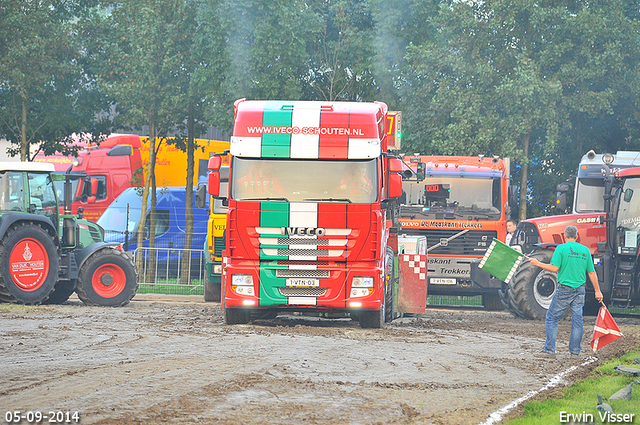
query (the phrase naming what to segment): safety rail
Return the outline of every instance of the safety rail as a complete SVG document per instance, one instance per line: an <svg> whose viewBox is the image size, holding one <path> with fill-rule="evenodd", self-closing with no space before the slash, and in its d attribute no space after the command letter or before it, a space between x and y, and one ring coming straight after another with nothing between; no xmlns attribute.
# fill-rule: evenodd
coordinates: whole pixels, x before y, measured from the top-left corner
<svg viewBox="0 0 640 425"><path fill-rule="evenodd" d="M150 293L197 295L202 294L205 276L205 259L203 250L164 248L152 248L144 247L135 249L133 254L138 273L139 292Z"/></svg>

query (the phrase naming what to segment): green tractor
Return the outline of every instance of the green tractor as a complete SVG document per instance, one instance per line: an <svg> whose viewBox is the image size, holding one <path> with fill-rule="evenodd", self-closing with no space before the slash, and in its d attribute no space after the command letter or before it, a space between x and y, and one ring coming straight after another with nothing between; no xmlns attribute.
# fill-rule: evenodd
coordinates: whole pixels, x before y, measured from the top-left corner
<svg viewBox="0 0 640 425"><path fill-rule="evenodd" d="M131 257L116 243L104 243L104 231L99 225L82 218L82 214L71 214L72 184L84 176L76 174L55 174L53 164L39 163L0 162L0 301L30 305L65 302L74 291L86 305L123 306L133 298L138 286L135 266ZM64 208L60 207L59 198L55 182L64 182Z"/></svg>

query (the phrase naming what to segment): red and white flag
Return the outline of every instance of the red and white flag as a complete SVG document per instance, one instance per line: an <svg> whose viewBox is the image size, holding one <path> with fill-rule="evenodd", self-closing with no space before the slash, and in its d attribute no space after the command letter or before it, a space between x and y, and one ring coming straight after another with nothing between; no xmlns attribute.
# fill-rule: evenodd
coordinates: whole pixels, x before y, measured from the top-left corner
<svg viewBox="0 0 640 425"><path fill-rule="evenodd" d="M623 336L623 335L606 307L603 304L598 313L594 329L593 338L592 336L591 346L594 352L608 344Z"/></svg>

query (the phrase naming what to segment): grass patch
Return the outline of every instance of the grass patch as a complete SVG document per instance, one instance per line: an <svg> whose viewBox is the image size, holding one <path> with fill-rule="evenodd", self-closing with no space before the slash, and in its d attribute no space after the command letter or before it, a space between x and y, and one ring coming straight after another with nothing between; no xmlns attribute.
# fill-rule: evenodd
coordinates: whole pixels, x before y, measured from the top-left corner
<svg viewBox="0 0 640 425"><path fill-rule="evenodd" d="M431 306L437 305L441 305L445 306L447 305L460 306L483 306L482 300L482 296L464 296L442 295L427 295L427 304Z"/></svg>
<svg viewBox="0 0 640 425"><path fill-rule="evenodd" d="M204 286L196 281L192 281L192 285L182 285L177 283L177 280L176 283L168 283L146 284L139 284L137 292L141 294L147 293L152 294L181 295L203 295Z"/></svg>
<svg viewBox="0 0 640 425"><path fill-rule="evenodd" d="M523 417L504 422L509 425L523 425L556 424L561 423L561 412L574 415L587 414L587 420L581 421L587 423L591 422L597 424L614 422L602 421L596 409L598 395L602 396L603 400L611 406L614 414L634 414L633 421L626 423L640 424L640 384L636 384L633 391L631 400L607 400L614 393L638 379L614 371L615 366L621 364L627 366L640 368L640 365L632 365L633 358L640 357L640 349L626 354L621 358L608 361L594 370L588 378L571 386L563 391L563 397L558 399L549 399L542 401L531 401L525 404ZM570 419L566 415L564 419ZM621 423L621 417L617 423ZM576 419L575 423L579 423Z"/></svg>
<svg viewBox="0 0 640 425"><path fill-rule="evenodd" d="M32 306L28 306L20 304L2 303L0 303L0 313L10 313L21 312L32 311Z"/></svg>

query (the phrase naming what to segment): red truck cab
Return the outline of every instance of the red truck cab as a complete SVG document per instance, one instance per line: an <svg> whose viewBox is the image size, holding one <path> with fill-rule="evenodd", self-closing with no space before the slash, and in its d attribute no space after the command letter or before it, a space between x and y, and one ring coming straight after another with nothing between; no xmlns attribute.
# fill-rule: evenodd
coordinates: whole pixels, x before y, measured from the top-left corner
<svg viewBox="0 0 640 425"><path fill-rule="evenodd" d="M226 232L226 248L223 253L222 298L226 324L245 323L255 316L273 315L283 311L348 312L359 319L362 327L381 327L389 316L393 293L392 285L387 285L386 270L394 258L387 245L391 223L387 218L388 203L401 195L401 161L387 156L385 123L387 108L383 103L279 101L248 101L241 99L235 103L235 122L230 151L231 155ZM210 161L210 194L226 196L218 193L221 159Z"/></svg>

